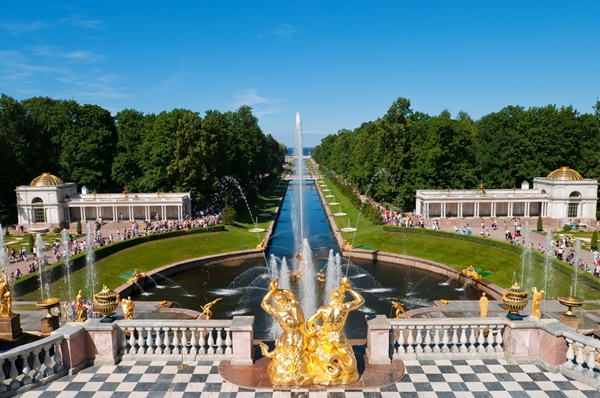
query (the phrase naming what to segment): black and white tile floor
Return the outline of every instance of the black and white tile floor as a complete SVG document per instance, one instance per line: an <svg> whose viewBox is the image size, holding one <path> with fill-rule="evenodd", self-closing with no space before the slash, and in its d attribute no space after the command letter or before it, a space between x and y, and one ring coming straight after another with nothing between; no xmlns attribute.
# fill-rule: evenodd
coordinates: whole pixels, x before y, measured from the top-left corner
<svg viewBox="0 0 600 398"><path fill-rule="evenodd" d="M218 362L192 362L186 370L178 371L176 362L155 361L151 362L123 362L115 366L95 366L87 368L75 375L64 377L50 384L22 394L23 398L59 398L68 397L83 398L118 397L129 398L157 397L246 398L429 398L504 397L508 398L543 397L559 398L600 397L600 391L581 382L572 380L560 374L548 372L535 365L512 365L503 360L423 360L419 361L404 361L406 373L397 383L386 387L360 390L338 388L318 389L283 389L279 390L245 389L224 381L218 373Z"/></svg>

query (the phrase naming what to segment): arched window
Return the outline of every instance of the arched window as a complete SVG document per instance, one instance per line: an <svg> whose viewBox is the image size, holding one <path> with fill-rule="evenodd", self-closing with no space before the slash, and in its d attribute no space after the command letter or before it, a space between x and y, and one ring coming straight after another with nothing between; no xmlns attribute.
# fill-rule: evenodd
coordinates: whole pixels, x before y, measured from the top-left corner
<svg viewBox="0 0 600 398"><path fill-rule="evenodd" d="M546 194L547 193L545 189L542 189L541 193L544 194Z"/></svg>
<svg viewBox="0 0 600 398"><path fill-rule="evenodd" d="M571 198L577 198L577 199L581 198L581 194L579 192L575 191L573 192L568 196Z"/></svg>
<svg viewBox="0 0 600 398"><path fill-rule="evenodd" d="M32 209L32 213L33 222L36 223L42 223L46 222L45 217L45 212L43 206L43 200L38 197L34 197L31 202L34 207Z"/></svg>
<svg viewBox="0 0 600 398"><path fill-rule="evenodd" d="M70 195L65 195L64 199L62 200L65 202L70 202Z"/></svg>

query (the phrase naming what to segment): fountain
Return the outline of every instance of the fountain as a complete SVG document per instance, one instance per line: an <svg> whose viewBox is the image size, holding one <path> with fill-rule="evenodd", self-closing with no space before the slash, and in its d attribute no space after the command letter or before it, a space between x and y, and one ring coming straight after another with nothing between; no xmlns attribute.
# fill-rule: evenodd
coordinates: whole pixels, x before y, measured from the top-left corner
<svg viewBox="0 0 600 398"><path fill-rule="evenodd" d="M49 298L49 284L44 282L44 269L46 261L43 253L45 250L45 244L42 237L40 233L37 233L35 244L37 260L38 268L38 275L40 290L41 298L43 301L44 297Z"/></svg>
<svg viewBox="0 0 600 398"><path fill-rule="evenodd" d="M245 203L253 225L254 227L249 230L250 232L257 233L265 232L265 229L258 227L256 219L254 217L249 204L243 190L238 181L234 178L230 176L225 176L222 180L232 184L237 188ZM272 205L271 203L266 205ZM259 240L260 242L260 237Z"/></svg>
<svg viewBox="0 0 600 398"><path fill-rule="evenodd" d="M65 278L64 279L67 286L69 295L68 300L71 301L73 300L72 286L71 281L71 270L70 251L70 247L69 234L67 229L62 229L62 235L60 246L61 259L63 260L63 266Z"/></svg>
<svg viewBox="0 0 600 398"><path fill-rule="evenodd" d="M4 239L4 229L3 231L2 226L0 223L0 270L4 270L7 275L10 275L10 264L8 259L8 255L6 249Z"/></svg>
<svg viewBox="0 0 600 398"><path fill-rule="evenodd" d="M86 289L91 295L96 289L96 284L97 274L95 266L94 249L94 234L91 223L87 223L86 230L87 235L86 246L86 268L87 272L86 285Z"/></svg>
<svg viewBox="0 0 600 398"><path fill-rule="evenodd" d="M581 242L577 239L575 242L573 270L573 284L570 288L569 296L558 296L557 299L561 304L567 307L567 312L559 314L559 321L577 330L579 329L579 318L573 313L572 309L575 307L579 307L583 304L583 300L577 296L578 274L578 267L581 260Z"/></svg>

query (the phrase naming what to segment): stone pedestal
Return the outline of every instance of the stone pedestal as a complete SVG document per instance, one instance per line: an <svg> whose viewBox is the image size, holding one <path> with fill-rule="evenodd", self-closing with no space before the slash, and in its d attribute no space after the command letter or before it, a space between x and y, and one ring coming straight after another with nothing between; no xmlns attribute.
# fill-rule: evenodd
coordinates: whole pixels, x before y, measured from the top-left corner
<svg viewBox="0 0 600 398"><path fill-rule="evenodd" d="M2 340L13 341L21 336L22 332L20 320L20 314L14 314L8 318L0 317L0 339Z"/></svg>
<svg viewBox="0 0 600 398"><path fill-rule="evenodd" d="M578 331L579 325L579 319L577 316L573 315L568 315L565 313L561 313L558 318L560 322L566 325L571 327L577 331Z"/></svg>
<svg viewBox="0 0 600 398"><path fill-rule="evenodd" d="M41 330L42 334L47 334L49 335L52 331L56 330L60 327L59 318L58 316L54 316L50 317L46 317L41 319Z"/></svg>

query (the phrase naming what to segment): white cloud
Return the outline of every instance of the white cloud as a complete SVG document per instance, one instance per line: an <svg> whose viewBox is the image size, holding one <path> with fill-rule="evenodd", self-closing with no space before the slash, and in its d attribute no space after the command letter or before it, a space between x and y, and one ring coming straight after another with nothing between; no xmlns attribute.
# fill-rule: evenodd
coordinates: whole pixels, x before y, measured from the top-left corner
<svg viewBox="0 0 600 398"><path fill-rule="evenodd" d="M268 36L277 36L289 39L297 32L297 28L289 24L281 23L275 28L266 33L257 34L259 38L264 38Z"/></svg>
<svg viewBox="0 0 600 398"><path fill-rule="evenodd" d="M104 56L96 54L91 51L63 51L60 47L56 46L36 46L30 47L27 50L36 56L43 56L56 58L73 59L91 62L96 62L104 58Z"/></svg>
<svg viewBox="0 0 600 398"><path fill-rule="evenodd" d="M287 100L280 98L271 98L260 96L257 92L257 88L253 88L249 89L246 89L234 94L234 107L238 108L243 105L252 106L254 115L259 118L263 116L280 113L284 110L282 105Z"/></svg>
<svg viewBox="0 0 600 398"><path fill-rule="evenodd" d="M247 105L251 106L257 104L264 103L268 102L266 98L262 97L257 94L257 89L247 89L234 95L235 101L235 106L238 107L243 105Z"/></svg>
<svg viewBox="0 0 600 398"><path fill-rule="evenodd" d="M59 21L62 23L67 23L73 26L78 26L91 29L97 29L104 28L102 21L83 18L81 17L72 17L70 18L66 18Z"/></svg>
<svg viewBox="0 0 600 398"><path fill-rule="evenodd" d="M22 23L4 24L0 24L0 29L5 30L9 30L13 35L17 35L23 33L29 32L46 28L53 26L41 21L34 21L36 22Z"/></svg>

